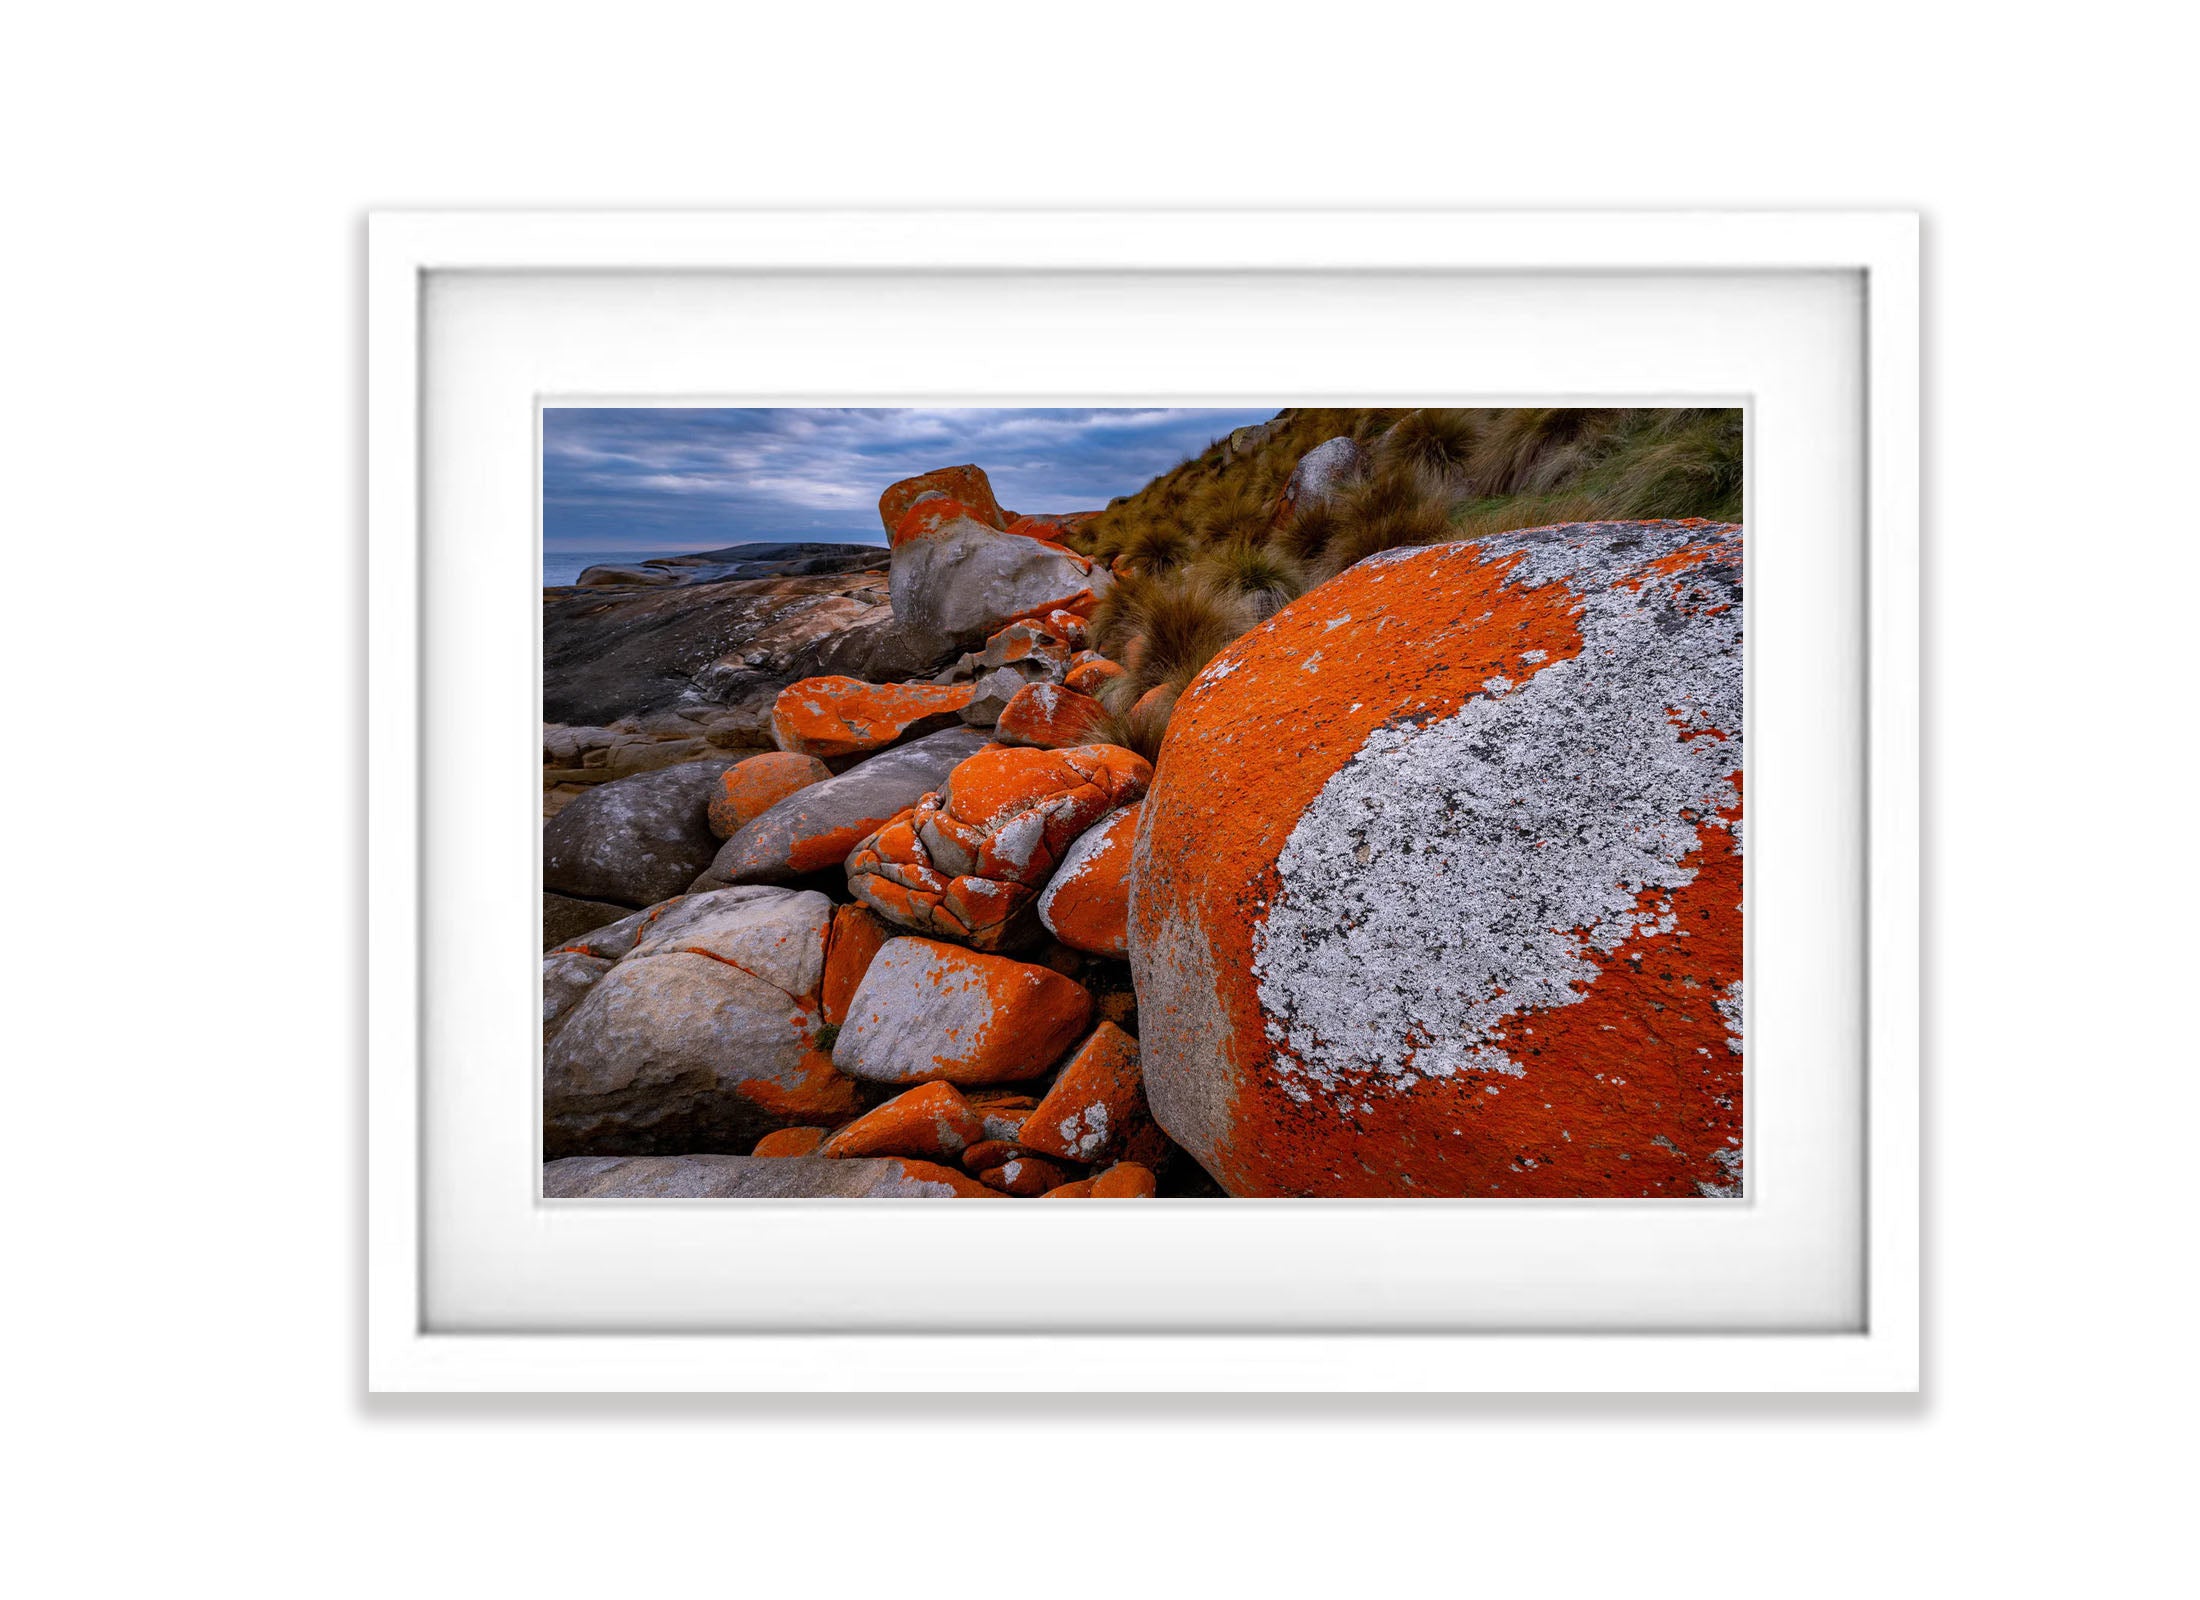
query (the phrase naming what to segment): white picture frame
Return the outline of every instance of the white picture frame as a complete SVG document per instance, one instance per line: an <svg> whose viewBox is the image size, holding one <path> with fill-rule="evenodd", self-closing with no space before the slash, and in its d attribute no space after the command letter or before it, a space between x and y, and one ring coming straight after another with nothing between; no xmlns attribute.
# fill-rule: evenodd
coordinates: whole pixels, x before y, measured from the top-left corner
<svg viewBox="0 0 2200 1600"><path fill-rule="evenodd" d="M1899 1391L1917 1387L1919 1367L1917 226L1910 214L1098 213L377 214L369 226L369 791L368 1378L372 1390L956 1390ZM674 1318L595 1316L557 1332L541 1321L434 1317L439 1230L457 1213L427 1188L423 934L452 863L431 858L423 796L434 749L422 706L448 687L422 661L438 579L423 555L429 533L427 307L438 282L566 275L639 281L1019 278L1097 281L1373 277L1580 284L1828 276L1853 284L1858 300L1862 772L1857 772L1863 953L1854 1326L1776 1333L1762 1320L1668 1313L1635 1326L1434 1328L1406 1317L1387 1329L1278 1318L1185 1331L1143 1325L933 1331L820 1310L800 1324L708 1332ZM825 1202L840 1233L909 1229L940 1208ZM1328 1202L1249 1203L1259 1228L1313 1227ZM1452 1202L1415 1202L1397 1228L1436 1226ZM630 1211L636 1229L676 1227L663 1206ZM501 1205L522 1220L537 1202L506 1185ZM649 1252L646 1230L612 1241L628 1257ZM717 383L713 394L763 398L755 387ZM962 381L958 395L990 398L996 385ZM870 392L851 378L833 396L850 401ZM890 380L877 392L889 404L908 391ZM635 395L631 378L597 392Z"/></svg>

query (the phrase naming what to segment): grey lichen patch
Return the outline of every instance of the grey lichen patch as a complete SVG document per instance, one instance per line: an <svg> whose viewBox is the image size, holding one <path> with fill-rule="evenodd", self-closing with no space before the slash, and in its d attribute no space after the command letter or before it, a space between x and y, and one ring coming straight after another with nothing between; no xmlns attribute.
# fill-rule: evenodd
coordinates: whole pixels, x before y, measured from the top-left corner
<svg viewBox="0 0 2200 1600"><path fill-rule="evenodd" d="M1282 1087L1295 1098L1325 1099L1345 1115L1369 1093L1465 1072L1521 1076L1514 1034L1524 1014L1578 1003L1610 954L1631 938L1676 933L1670 894L1692 881L1700 827L1738 802L1731 775L1742 766L1742 614L1738 573L1717 561L1665 576L1649 564L1704 536L1700 529L1636 524L1624 529L1558 529L1485 541L1487 557L1518 556L1508 586L1566 585L1575 594L1581 651L1515 681L1495 676L1454 715L1422 724L1401 718L1376 729L1301 814L1277 862L1282 889L1254 937L1254 970Z"/></svg>

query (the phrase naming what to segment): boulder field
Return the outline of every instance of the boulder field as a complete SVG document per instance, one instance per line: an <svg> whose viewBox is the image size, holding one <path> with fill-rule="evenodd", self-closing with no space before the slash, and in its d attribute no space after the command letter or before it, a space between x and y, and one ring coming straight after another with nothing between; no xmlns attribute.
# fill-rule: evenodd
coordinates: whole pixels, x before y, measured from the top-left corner
<svg viewBox="0 0 2200 1600"><path fill-rule="evenodd" d="M1143 702L1169 725L1155 762L1108 741L1116 722L1092 695L1125 669L1088 645L1110 571L1061 542L1082 516L1006 512L980 469L966 464L892 484L879 499L884 547L753 546L605 568L546 595L543 1189L547 1198L1149 1198L1159 1196L1707 1196L1741 1192L1741 529L1691 521L1575 525L1374 555L1284 608L1224 650L1185 688ZM1311 502L1365 470L1344 448L1306 457L1291 496Z"/></svg>

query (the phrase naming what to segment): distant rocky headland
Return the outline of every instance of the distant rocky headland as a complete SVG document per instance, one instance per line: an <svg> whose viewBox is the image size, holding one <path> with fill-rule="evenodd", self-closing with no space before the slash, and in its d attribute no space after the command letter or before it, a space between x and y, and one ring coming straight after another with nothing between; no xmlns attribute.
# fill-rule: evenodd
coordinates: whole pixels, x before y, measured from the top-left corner
<svg viewBox="0 0 2200 1600"><path fill-rule="evenodd" d="M1519 468L1525 446L1482 413L1282 413L1106 508L1068 515L1015 515L976 465L945 467L882 488L884 546L765 543L593 568L544 594L544 1183L547 1196L1110 1198L1221 1196L1738 1195L1742 1180L1742 528L1706 515L1607 517L1487 530L1494 451ZM1703 473L1698 502L1659 500L1645 457L1714 439L1706 413L1619 413L1541 424L1545 477L1506 496L1685 509L1730 486Z"/></svg>

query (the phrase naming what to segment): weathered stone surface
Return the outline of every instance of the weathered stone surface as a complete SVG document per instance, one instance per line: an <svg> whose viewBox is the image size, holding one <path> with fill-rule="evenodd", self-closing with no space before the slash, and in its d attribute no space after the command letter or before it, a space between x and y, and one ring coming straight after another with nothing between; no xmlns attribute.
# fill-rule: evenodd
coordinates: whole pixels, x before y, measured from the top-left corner
<svg viewBox="0 0 2200 1600"><path fill-rule="evenodd" d="M692 885L699 890L739 883L786 883L813 872L840 867L854 847L890 819L941 785L956 766L989 744L985 732L957 727L871 757L843 774L805 788L768 808L723 844Z"/></svg>
<svg viewBox="0 0 2200 1600"><path fill-rule="evenodd" d="M1143 793L1152 769L1133 752L1111 745L1090 745L1057 752L995 746L956 766L941 788L858 844L846 859L850 891L892 923L991 950L1022 948L1038 941L1041 927L1033 903L1069 845L1099 817Z"/></svg>
<svg viewBox="0 0 2200 1600"><path fill-rule="evenodd" d="M656 1153L749 1148L761 1134L782 1125L838 1122L861 1111L861 1099L817 1045L829 901L815 892L743 888L681 898L640 920L632 946L593 982L550 1037L544 1060L544 1142L550 1155Z"/></svg>
<svg viewBox="0 0 2200 1600"><path fill-rule="evenodd" d="M1087 645L1089 629L1086 618L1070 610L1056 609L1048 613L1040 622L1045 631L1061 641L1071 652L1082 652Z"/></svg>
<svg viewBox="0 0 2200 1600"><path fill-rule="evenodd" d="M1121 959L1127 955L1130 872L1142 800L1108 814L1071 843L1036 904L1043 926L1064 944L1089 953Z"/></svg>
<svg viewBox="0 0 2200 1600"><path fill-rule="evenodd" d="M1351 484L1367 476L1371 464L1367 452L1351 438L1339 435L1308 451L1297 463L1282 493L1279 517L1290 516L1303 506L1325 502Z"/></svg>
<svg viewBox="0 0 2200 1600"><path fill-rule="evenodd" d="M543 897L543 930L545 951L555 949L595 929L629 916L633 908L619 903L572 897L555 893L545 893Z"/></svg>
<svg viewBox="0 0 2200 1600"><path fill-rule="evenodd" d="M823 758L865 754L962 723L959 714L972 697L969 687L912 683L872 684L844 675L802 679L779 693L772 716L774 739L782 751Z"/></svg>
<svg viewBox="0 0 2200 1600"><path fill-rule="evenodd" d="M1375 555L1290 605L1219 655L1178 702L1159 779L1145 803L1134 851L1130 923L1146 1092L1160 1124L1234 1195L1661 1195L1738 1194L1742 1172L1742 531L1723 524L1653 522L1570 525Z"/></svg>
<svg viewBox="0 0 2200 1600"><path fill-rule="evenodd" d="M1109 715L1099 701L1054 683L1032 683L1015 695L996 722L995 737L1002 744L1057 749L1103 742L1108 730Z"/></svg>
<svg viewBox="0 0 2200 1600"><path fill-rule="evenodd" d="M713 837L727 840L742 827L787 796L833 777L829 768L814 756L775 751L743 759L722 773L718 791L712 797L706 818Z"/></svg>
<svg viewBox="0 0 2200 1600"><path fill-rule="evenodd" d="M890 585L894 614L907 626L949 638L960 648L973 648L1010 621L1036 615L1104 590L1112 580L1092 561L1044 542L1002 534L969 517L958 517L898 541L891 556Z"/></svg>
<svg viewBox="0 0 2200 1600"><path fill-rule="evenodd" d="M720 848L708 825L708 809L729 761L717 757L600 784L566 804L544 829L544 886L547 891L580 898L644 907L682 892Z"/></svg>
<svg viewBox="0 0 2200 1600"><path fill-rule="evenodd" d="M561 949L545 954L543 966L543 1024L545 1040L549 1039L597 981L611 968L612 962L578 951Z"/></svg>
<svg viewBox="0 0 2200 1600"><path fill-rule="evenodd" d="M927 1083L894 1097L834 1131L819 1147L818 1153L832 1158L898 1156L957 1163L970 1145L983 1139L983 1120L950 1083Z"/></svg>
<svg viewBox="0 0 2200 1600"><path fill-rule="evenodd" d="M1092 1005L1084 986L1049 969L922 938L906 937L892 940L872 962L834 1046L833 1063L843 1074L873 1082L916 1084L937 1081L966 1085L1017 1081L1042 1074L1083 1031Z"/></svg>
<svg viewBox="0 0 2200 1600"><path fill-rule="evenodd" d="M716 1154L669 1156L582 1156L551 1160L544 1167L543 1192L545 1199L634 1198L720 1199L909 1198L992 1198L996 1194L959 1171L927 1162L895 1159L839 1160L814 1157L774 1158Z"/></svg>
<svg viewBox="0 0 2200 1600"><path fill-rule="evenodd" d="M884 530L891 539L919 498L939 496L959 503L976 519L996 531L1007 527L1011 519L1000 509L986 473L974 463L935 469L890 485L880 496L879 510Z"/></svg>
<svg viewBox="0 0 2200 1600"><path fill-rule="evenodd" d="M855 669L798 659L806 647L838 638L862 623L876 629L893 620L886 585L876 568L887 562L884 550L855 547L868 570L642 587L595 587L545 590L543 611L544 669L543 717L549 722L574 725L603 724L701 699L729 704L760 683L776 688L810 672ZM932 652L895 675L915 676L950 658L962 645L935 638Z"/></svg>
<svg viewBox="0 0 2200 1600"><path fill-rule="evenodd" d="M1066 1061L1052 1086L1023 1124L1019 1143L1034 1151L1089 1165L1106 1160L1123 1150L1135 1128L1149 1120L1141 1080L1138 1041L1114 1025L1103 1021Z"/></svg>

